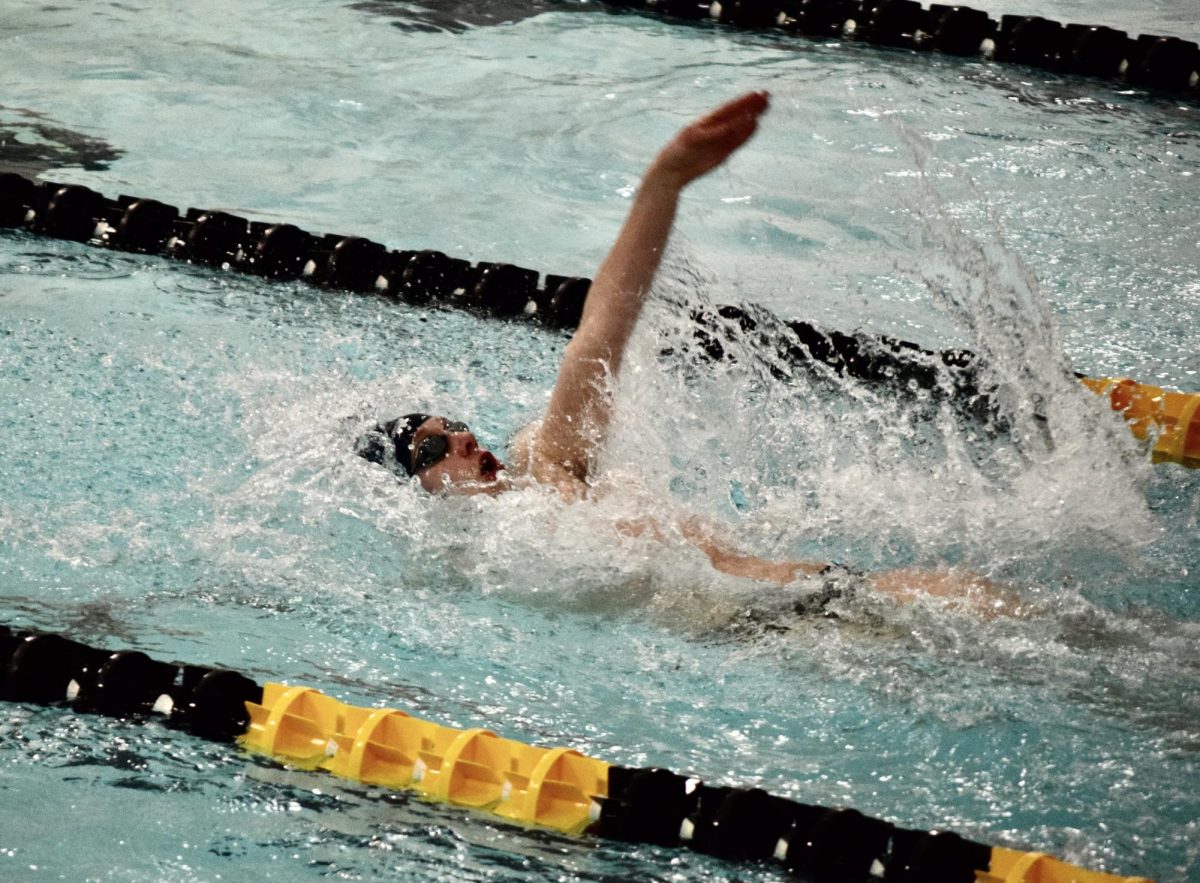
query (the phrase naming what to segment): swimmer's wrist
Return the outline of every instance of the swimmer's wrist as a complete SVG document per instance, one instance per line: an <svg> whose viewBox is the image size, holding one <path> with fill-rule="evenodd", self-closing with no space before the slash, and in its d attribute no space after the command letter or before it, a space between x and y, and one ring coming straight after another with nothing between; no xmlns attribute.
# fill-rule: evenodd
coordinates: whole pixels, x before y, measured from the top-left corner
<svg viewBox="0 0 1200 883"><path fill-rule="evenodd" d="M675 170L663 162L660 158L650 165L643 177L639 187L639 193L657 193L677 196L684 188L690 180L681 170Z"/></svg>

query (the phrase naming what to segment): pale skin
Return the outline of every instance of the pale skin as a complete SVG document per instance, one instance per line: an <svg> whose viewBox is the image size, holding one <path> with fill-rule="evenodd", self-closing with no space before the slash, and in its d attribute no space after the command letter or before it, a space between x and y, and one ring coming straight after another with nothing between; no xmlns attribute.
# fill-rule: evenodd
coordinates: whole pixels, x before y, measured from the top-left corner
<svg viewBox="0 0 1200 883"><path fill-rule="evenodd" d="M447 456L416 474L424 490L435 493L496 494L513 486L515 478L555 488L567 500L582 500L591 490L595 458L605 441L612 411L611 387L620 375L627 345L650 291L670 235L682 191L691 182L717 168L753 136L770 102L766 92L751 92L729 102L685 127L664 147L645 172L624 225L591 284L578 329L567 346L544 417L519 432L510 447L511 460L508 468L481 446L470 431L447 432L444 417L430 417L413 433L413 451L430 435L446 436ZM871 586L901 601L910 601L923 594L964 600L988 614L1016 612L1016 599L982 577L950 569L932 570L908 569L868 575ZM818 562L773 561L739 551L717 536L712 526L694 517L676 523L680 533L707 556L713 567L725 573L785 585L801 574L817 573L827 565ZM650 519L629 519L616 524L620 534L662 537L662 526Z"/></svg>

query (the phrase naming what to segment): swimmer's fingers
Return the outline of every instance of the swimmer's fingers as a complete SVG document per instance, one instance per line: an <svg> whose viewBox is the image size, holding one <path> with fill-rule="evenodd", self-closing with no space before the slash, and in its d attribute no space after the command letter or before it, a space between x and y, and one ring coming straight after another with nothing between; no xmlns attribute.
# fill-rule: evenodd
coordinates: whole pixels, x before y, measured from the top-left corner
<svg viewBox="0 0 1200 883"><path fill-rule="evenodd" d="M663 150L652 169L673 184L681 187L712 170L746 142L756 131L759 118L769 105L769 98L766 92L754 92L742 96L724 105L686 127Z"/></svg>
<svg viewBox="0 0 1200 883"><path fill-rule="evenodd" d="M716 126L746 118L756 119L769 108L769 93L764 91L748 93L730 101L694 122L691 126L702 127Z"/></svg>

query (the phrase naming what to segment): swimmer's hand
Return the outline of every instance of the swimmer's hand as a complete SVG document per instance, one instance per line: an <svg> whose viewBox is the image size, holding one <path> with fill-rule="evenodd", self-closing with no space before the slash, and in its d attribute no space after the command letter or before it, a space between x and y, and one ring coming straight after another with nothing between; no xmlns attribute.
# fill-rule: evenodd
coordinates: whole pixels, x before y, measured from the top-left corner
<svg viewBox="0 0 1200 883"><path fill-rule="evenodd" d="M752 92L731 101L685 127L660 153L650 167L646 176L647 182L658 181L679 189L723 163L729 156L750 139L757 129L759 117L769 108L769 96L767 92Z"/></svg>

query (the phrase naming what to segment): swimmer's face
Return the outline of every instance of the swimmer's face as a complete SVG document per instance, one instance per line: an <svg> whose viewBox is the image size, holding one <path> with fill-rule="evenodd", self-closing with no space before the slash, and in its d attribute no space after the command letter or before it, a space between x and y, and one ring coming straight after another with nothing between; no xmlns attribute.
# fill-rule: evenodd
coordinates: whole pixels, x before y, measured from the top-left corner
<svg viewBox="0 0 1200 883"><path fill-rule="evenodd" d="M425 490L431 493L446 493L459 495L496 494L508 486L507 476L503 475L504 465L490 452L480 447L475 437L465 425L437 417L431 417L419 426L412 438L412 456L416 476Z"/></svg>

